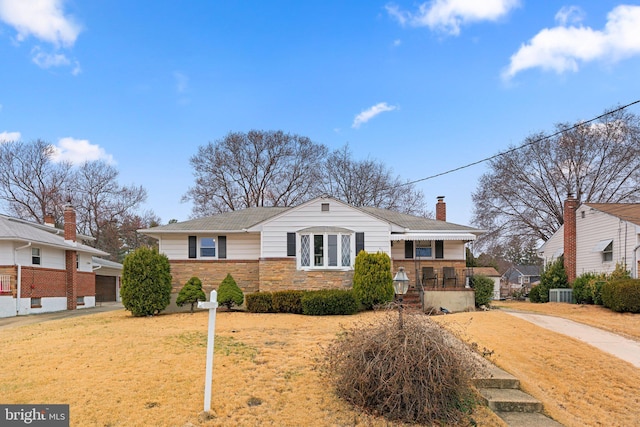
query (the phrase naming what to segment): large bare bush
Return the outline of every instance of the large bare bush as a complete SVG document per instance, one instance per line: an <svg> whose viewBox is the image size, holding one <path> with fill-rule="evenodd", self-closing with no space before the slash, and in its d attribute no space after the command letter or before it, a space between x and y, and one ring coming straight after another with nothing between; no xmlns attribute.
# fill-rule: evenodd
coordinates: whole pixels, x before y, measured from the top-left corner
<svg viewBox="0 0 640 427"><path fill-rule="evenodd" d="M476 401L471 381L474 372L479 367L475 355L448 332L424 315L409 313L405 314L403 330L399 328L397 315L390 313L386 317L379 319L374 323L356 325L344 332L339 339L327 348L323 367L340 397L368 412L394 420L430 424L436 421L458 426L470 422L468 414Z"/></svg>

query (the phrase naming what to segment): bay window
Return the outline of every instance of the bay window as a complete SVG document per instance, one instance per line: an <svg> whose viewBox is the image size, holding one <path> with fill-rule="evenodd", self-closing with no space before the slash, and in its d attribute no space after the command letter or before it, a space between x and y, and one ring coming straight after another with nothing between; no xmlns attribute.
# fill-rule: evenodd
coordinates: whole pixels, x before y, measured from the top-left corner
<svg viewBox="0 0 640 427"><path fill-rule="evenodd" d="M347 268L351 267L352 255L353 250L352 245L352 234L348 229L343 232L332 231L299 233L300 239L300 243L299 266L303 268Z"/></svg>

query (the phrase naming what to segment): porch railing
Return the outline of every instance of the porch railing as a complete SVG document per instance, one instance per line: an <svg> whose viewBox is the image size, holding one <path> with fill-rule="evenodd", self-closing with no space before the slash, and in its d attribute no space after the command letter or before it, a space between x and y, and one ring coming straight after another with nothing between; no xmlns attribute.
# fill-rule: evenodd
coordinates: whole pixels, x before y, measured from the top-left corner
<svg viewBox="0 0 640 427"><path fill-rule="evenodd" d="M0 275L0 292L4 293L8 293L11 292L11 276L9 275Z"/></svg>

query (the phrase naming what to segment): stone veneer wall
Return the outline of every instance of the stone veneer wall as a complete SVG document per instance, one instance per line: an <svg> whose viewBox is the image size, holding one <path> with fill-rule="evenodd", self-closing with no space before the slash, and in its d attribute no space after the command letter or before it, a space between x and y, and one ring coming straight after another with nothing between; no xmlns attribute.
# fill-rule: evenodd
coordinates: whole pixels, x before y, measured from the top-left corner
<svg viewBox="0 0 640 427"><path fill-rule="evenodd" d="M259 288L259 262L256 260L208 260L204 261L198 260L171 260L170 263L172 279L173 292L178 292L191 277L197 277L202 281L204 290L209 292L213 289L217 289L220 284L228 274L231 274L237 284L244 293L258 292Z"/></svg>
<svg viewBox="0 0 640 427"><path fill-rule="evenodd" d="M287 290L308 290L331 289L351 289L353 278L353 270L344 271L330 270L296 270L296 258L261 258L259 270L260 291L269 292Z"/></svg>

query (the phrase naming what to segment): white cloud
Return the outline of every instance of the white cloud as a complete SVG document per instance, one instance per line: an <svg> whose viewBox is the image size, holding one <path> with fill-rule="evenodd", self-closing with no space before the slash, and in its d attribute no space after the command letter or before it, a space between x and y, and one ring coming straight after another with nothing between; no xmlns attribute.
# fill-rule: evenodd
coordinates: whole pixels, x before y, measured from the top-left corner
<svg viewBox="0 0 640 427"><path fill-rule="evenodd" d="M64 0L0 0L0 20L13 27L17 32L16 41L21 42L31 35L42 41L50 43L57 47L72 47L82 29L80 25L74 21L73 17L64 14L63 8Z"/></svg>
<svg viewBox="0 0 640 427"><path fill-rule="evenodd" d="M3 131L5 132L0 132L0 143L10 142L15 141L19 141L21 138L21 133L19 132L9 132Z"/></svg>
<svg viewBox="0 0 640 427"><path fill-rule="evenodd" d="M585 12L581 8L577 6L564 6L555 14L555 19L558 24L562 26L566 26L568 24L577 24L584 20L585 16Z"/></svg>
<svg viewBox="0 0 640 427"><path fill-rule="evenodd" d="M46 69L52 67L65 66L70 64L69 60L64 54L56 53L47 53L42 51L39 47L35 47L32 51L32 61L37 65L42 68Z"/></svg>
<svg viewBox="0 0 640 427"><path fill-rule="evenodd" d="M527 44L523 44L517 52L511 56L509 65L501 76L506 80L513 77L519 72L527 69L536 67L561 73L568 71L577 71L580 63L584 63L597 60L615 62L631 56L640 54L640 6L621 5L614 8L607 16L607 22L603 30L595 30L589 27L561 24L567 21L574 13L559 12L555 19L562 25L548 29L544 29L532 38Z"/></svg>
<svg viewBox="0 0 640 427"><path fill-rule="evenodd" d="M58 162L63 161L68 161L76 165L84 163L86 161L103 160L110 164L114 164L115 162L112 155L106 153L105 150L97 145L92 144L87 140L76 139L71 137L60 138L54 150L53 160Z"/></svg>
<svg viewBox="0 0 640 427"><path fill-rule="evenodd" d="M353 120L352 128L359 128L363 124L367 122L376 116L384 112L388 111L392 111L397 109L397 107L388 105L386 102L382 102L373 106L368 109L363 111L355 117L354 122Z"/></svg>
<svg viewBox="0 0 640 427"><path fill-rule="evenodd" d="M418 27L426 27L452 35L459 35L462 24L484 21L495 21L505 16L513 9L519 6L520 0L433 0L419 5L415 13L400 10L396 4L386 4L386 11L402 25L408 25Z"/></svg>

